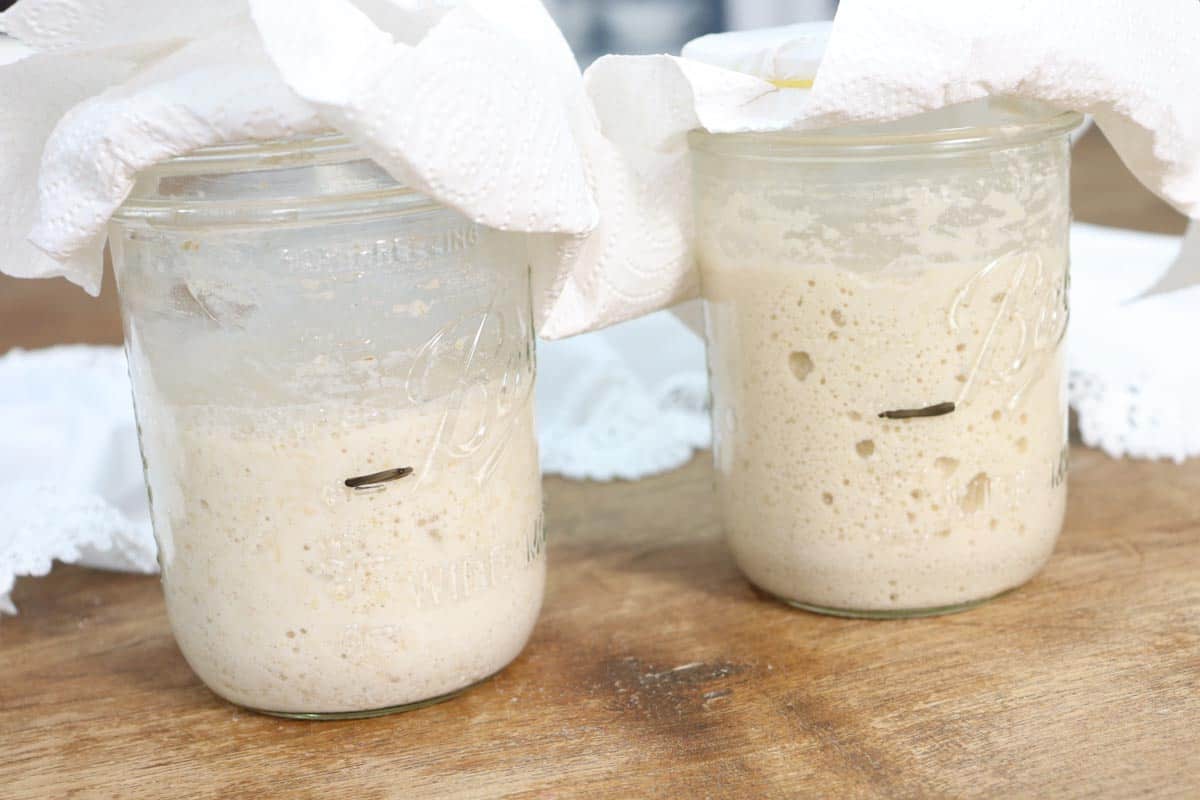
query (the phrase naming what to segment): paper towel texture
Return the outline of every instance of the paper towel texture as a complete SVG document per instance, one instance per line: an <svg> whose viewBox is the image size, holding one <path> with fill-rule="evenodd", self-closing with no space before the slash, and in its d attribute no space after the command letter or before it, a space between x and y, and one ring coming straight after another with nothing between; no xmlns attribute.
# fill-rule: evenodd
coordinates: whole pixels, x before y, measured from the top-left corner
<svg viewBox="0 0 1200 800"><path fill-rule="evenodd" d="M718 132L802 129L854 121L889 120L992 94L1010 94L1092 113L1140 180L1186 214L1200 214L1200 94L1194 92L1196 53L1200 51L1200 5L1191 0L1157 0L1151 9L1116 0L1022 0L980 8L957 0L844 0L834 24L732 38L706 37L687 51L716 65L661 56L601 58L582 79L559 32L537 0L226 0L200 8L186 2L24 0L0 18L0 28L46 51L39 61L0 68L0 100L27 111L0 122L0 176L13 193L0 222L4 271L27 276L61 274L95 292L105 221L127 194L134 174L152 163L206 144L287 136L331 126L344 132L394 175L486 225L534 233L536 304L541 335L555 339L636 316L696 295L686 131L699 127ZM803 79L828 36L812 91L776 87L762 79ZM1179 273L1189 283L1200 270L1189 266ZM22 242L29 229L41 252Z"/></svg>
<svg viewBox="0 0 1200 800"><path fill-rule="evenodd" d="M163 43L203 37L223 29L233 20L245 14L245 0L209 0L203 3L164 2L159 0L22 0L0 17L0 30L38 50L57 52L80 50L98 50L150 43Z"/></svg>
<svg viewBox="0 0 1200 800"><path fill-rule="evenodd" d="M988 5L985 15L977 4L951 0L860 0L843 4L819 70L809 115L830 123L891 120L947 105L994 95L1013 95L1041 100L1058 107L1092 114L1127 165L1145 184L1190 218L1200 215L1200 97L1192 88L1200 71L1200 4L1189 0L1159 0L1147 5L1121 0L1012 0Z"/></svg>
<svg viewBox="0 0 1200 800"><path fill-rule="evenodd" d="M773 81L807 83L815 79L832 27L832 22L817 22L704 36L689 42L681 52L682 57Z"/></svg>
<svg viewBox="0 0 1200 800"><path fill-rule="evenodd" d="M295 97L279 79L257 43L257 35L248 21L219 34L191 41L151 63L140 66L127 81L86 100L69 111L47 140L37 181L39 213L29 239L58 263L44 275L64 275L94 294L99 293L106 222L125 199L140 169L203 146L246 139L281 138L322 129L323 123L312 108Z"/></svg>
<svg viewBox="0 0 1200 800"><path fill-rule="evenodd" d="M85 268L73 270L33 245L26 237L39 218L37 196L38 163L47 138L67 110L111 84L126 79L134 67L130 61L101 54L77 54L63 55L37 54L0 68L0 162L0 185L5 186L5 195L0 207L0 270L16 277L45 277L71 273L76 282L86 285L100 269L100 246L85 247L70 255ZM97 232L87 239L99 241L102 234Z"/></svg>

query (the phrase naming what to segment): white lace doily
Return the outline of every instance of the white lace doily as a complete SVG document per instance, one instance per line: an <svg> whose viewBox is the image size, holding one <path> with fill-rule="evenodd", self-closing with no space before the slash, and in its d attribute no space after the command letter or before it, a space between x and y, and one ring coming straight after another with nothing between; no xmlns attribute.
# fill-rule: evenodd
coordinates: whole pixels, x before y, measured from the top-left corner
<svg viewBox="0 0 1200 800"><path fill-rule="evenodd" d="M120 349L66 346L37 351L13 351L0 358L0 440L5 444L0 465L0 612L15 613L9 595L16 576L48 574L54 561L152 573L157 568L124 358Z"/></svg>
<svg viewBox="0 0 1200 800"><path fill-rule="evenodd" d="M708 390L703 341L669 312L659 312L594 333L539 345L538 408L539 441L543 471L578 479L634 479L669 470L686 463L696 449L707 448L711 439L707 405Z"/></svg>
<svg viewBox="0 0 1200 800"><path fill-rule="evenodd" d="M1194 266L1167 274L1180 252L1180 237L1141 233L1076 223L1072 231L1072 280L1069 343L1070 403L1077 412L1082 441L1115 457L1166 458L1178 461L1200 455L1200 356L1196 355L1200 337L1200 285L1192 285ZM1189 237L1189 249L1200 245L1200 226L1194 225Z"/></svg>

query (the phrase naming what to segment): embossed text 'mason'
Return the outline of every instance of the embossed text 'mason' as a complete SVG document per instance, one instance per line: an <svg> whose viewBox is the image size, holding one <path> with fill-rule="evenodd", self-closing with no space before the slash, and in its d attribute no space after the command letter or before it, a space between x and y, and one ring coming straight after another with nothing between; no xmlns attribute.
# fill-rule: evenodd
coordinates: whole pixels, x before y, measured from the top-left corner
<svg viewBox="0 0 1200 800"><path fill-rule="evenodd" d="M369 243L340 249L323 247L285 248L280 251L280 260L291 270L298 273L321 273L365 270L393 265L403 265L406 269L419 268L433 260L470 249L478 243L479 229L470 223L426 234L379 239Z"/></svg>

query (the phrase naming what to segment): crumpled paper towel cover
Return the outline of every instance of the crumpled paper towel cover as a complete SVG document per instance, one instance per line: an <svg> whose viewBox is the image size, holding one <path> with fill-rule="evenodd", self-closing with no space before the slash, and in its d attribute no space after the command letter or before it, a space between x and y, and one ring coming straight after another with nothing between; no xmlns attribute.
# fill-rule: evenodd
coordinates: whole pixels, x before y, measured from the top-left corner
<svg viewBox="0 0 1200 800"><path fill-rule="evenodd" d="M0 16L0 29L43 52L0 70L0 104L23 111L0 119L0 142L18 146L0 149L0 179L20 202L6 205L0 221L0 252L0 269L30 278L64 275L93 293L99 289L106 222L128 194L137 172L151 165L203 146L249 139L276 139L337 128L404 182L494 228L550 234L583 235L599 222L573 125L596 127L585 102L577 65L556 27L537 0L450 4L437 0L351 2L347 0L229 0L199 5L181 0L91 3L81 0L24 0ZM541 282L562 290L556 263Z"/></svg>
<svg viewBox="0 0 1200 800"><path fill-rule="evenodd" d="M1125 0L1021 0L989 5L987 15L962 0L843 0L834 25L729 38L707 37L684 51L693 60L661 56L601 58L582 80L567 45L538 0L219 0L215 3L24 0L0 17L0 28L44 52L0 70L0 105L20 110L0 120L0 177L10 194L0 218L0 269L17 275L65 275L94 292L98 289L105 223L127 194L137 170L197 147L240 139L275 138L332 127L344 132L397 178L492 227L536 233L535 298L541 335L557 338L630 318L693 296L699 291L692 250L688 130L763 131L889 120L992 94L1014 95L1091 113L1141 181L1189 216L1200 214L1200 94L1194 92L1196 53L1200 51L1200 5L1192 0L1160 0L1135 15ZM818 60L812 91L790 88Z"/></svg>
<svg viewBox="0 0 1200 800"><path fill-rule="evenodd" d="M772 82L781 88L811 88L824 54L833 25L833 22L814 22L768 28L707 35L688 42L682 52L683 58L698 61L732 71L755 76Z"/></svg>

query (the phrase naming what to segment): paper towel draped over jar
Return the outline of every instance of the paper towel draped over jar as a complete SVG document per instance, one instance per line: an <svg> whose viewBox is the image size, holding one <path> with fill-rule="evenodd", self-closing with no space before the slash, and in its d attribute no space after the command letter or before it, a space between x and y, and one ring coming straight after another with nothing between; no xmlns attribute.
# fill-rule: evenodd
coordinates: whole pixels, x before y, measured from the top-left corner
<svg viewBox="0 0 1200 800"><path fill-rule="evenodd" d="M38 52L0 70L0 178L10 197L0 218L0 270L24 277L65 276L95 294L100 287L105 226L143 168L203 146L249 139L277 139L334 128L346 135L396 178L492 228L531 233L539 333L555 339L631 318L696 295L686 132L700 127L714 133L816 128L852 122L891 120L990 95L1017 95L1092 114L1140 180L1189 217L1200 216L1200 98L1194 90L1200 41L1200 6L1192 0L1163 0L1131 26L1121 0L1022 1L992 6L985 22L971 5L950 0L843 0L836 23L701 39L683 56L605 57L581 76L569 47L538 0L221 0L199 6L177 0L91 3L80 0L24 0L0 17L0 29Z"/></svg>

